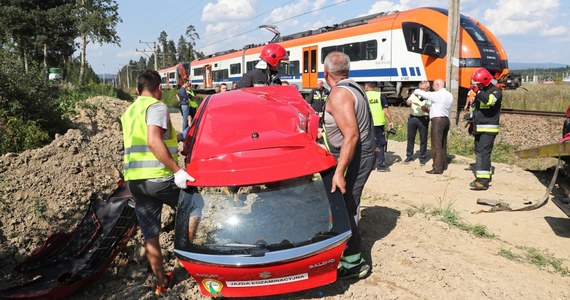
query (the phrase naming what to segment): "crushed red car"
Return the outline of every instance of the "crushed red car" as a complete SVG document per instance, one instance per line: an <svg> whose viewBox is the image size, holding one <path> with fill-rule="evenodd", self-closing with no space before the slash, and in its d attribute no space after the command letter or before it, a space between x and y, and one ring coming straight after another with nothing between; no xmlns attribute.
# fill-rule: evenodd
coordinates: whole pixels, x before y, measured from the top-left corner
<svg viewBox="0 0 570 300"><path fill-rule="evenodd" d="M245 297L274 295L315 288L335 281L340 257L351 234L348 217L341 193L330 193L332 171L336 162L332 155L316 143L318 122L318 117L294 87L287 86L248 88L209 96L202 102L185 140L186 171L196 179L181 195L177 214L175 234L175 254L200 287L204 295L214 297Z"/></svg>

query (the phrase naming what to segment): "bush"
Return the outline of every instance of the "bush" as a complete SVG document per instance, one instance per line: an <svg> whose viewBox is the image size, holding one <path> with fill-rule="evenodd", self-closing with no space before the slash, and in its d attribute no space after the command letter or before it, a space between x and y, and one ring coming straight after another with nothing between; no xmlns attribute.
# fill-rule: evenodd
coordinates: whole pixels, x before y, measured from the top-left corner
<svg viewBox="0 0 570 300"><path fill-rule="evenodd" d="M26 73L13 56L0 50L0 87L0 134L2 138L0 144L0 155L7 152L20 151L33 147L37 147L49 141L49 137L67 130L69 123L63 116L59 108L59 87L50 85L47 79L47 73L39 66L30 65Z"/></svg>

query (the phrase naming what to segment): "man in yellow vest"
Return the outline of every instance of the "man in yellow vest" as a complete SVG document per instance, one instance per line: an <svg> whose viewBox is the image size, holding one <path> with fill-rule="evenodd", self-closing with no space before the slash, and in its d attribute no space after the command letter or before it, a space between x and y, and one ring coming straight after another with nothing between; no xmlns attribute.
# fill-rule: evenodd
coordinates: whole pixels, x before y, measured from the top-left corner
<svg viewBox="0 0 570 300"><path fill-rule="evenodd" d="M127 109L121 117L124 147L124 178L135 199L135 212L145 240L145 250L147 259L158 280L156 291L157 296L164 293L172 282L172 272L165 273L159 240L161 225L161 211L164 203L175 208L177 204L180 190L187 187L187 181L195 181L191 176L178 166L178 143L176 137L176 133L171 124L167 106L160 101L162 93L160 73L148 70L139 75L137 79L137 91L140 96Z"/></svg>
<svg viewBox="0 0 570 300"><path fill-rule="evenodd" d="M385 126L388 122L388 128L393 128L392 118L389 110L386 96L379 91L375 91L375 87L374 83L369 82L365 84L365 89L373 118L374 128L374 134L377 147L376 150L376 170L382 172L389 171L389 169L386 165L385 160L385 154L387 142L385 135Z"/></svg>

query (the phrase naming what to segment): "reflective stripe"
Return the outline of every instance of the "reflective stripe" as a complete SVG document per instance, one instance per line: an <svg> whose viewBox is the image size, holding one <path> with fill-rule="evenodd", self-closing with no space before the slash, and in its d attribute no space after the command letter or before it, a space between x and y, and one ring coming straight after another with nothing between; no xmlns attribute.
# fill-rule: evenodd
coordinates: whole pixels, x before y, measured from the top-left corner
<svg viewBox="0 0 570 300"><path fill-rule="evenodd" d="M493 133L497 133L500 131L499 126L500 125L490 124L477 124L476 127L476 131L477 133L486 132Z"/></svg>
<svg viewBox="0 0 570 300"><path fill-rule="evenodd" d="M152 153L152 152L148 146L144 145L138 145L136 146L132 146L124 149L124 154L127 155L131 154L132 153ZM177 154L178 152L178 147L168 147L170 154Z"/></svg>
<svg viewBox="0 0 570 300"><path fill-rule="evenodd" d="M340 260L340 264L346 269L350 269L356 267L364 262L365 262L360 253L348 256L342 256Z"/></svg>
<svg viewBox="0 0 570 300"><path fill-rule="evenodd" d="M497 101L497 99L495 95L494 94L490 94L487 102L481 102L480 105L480 109L488 109L495 105L495 104Z"/></svg>
<svg viewBox="0 0 570 300"><path fill-rule="evenodd" d="M482 170L477 170L475 173L475 177L477 178L486 179L490 179L491 177L491 173L490 171Z"/></svg>
<svg viewBox="0 0 570 300"><path fill-rule="evenodd" d="M126 170L132 168L165 168L165 165L163 164L158 161L132 161L124 164L124 169Z"/></svg>

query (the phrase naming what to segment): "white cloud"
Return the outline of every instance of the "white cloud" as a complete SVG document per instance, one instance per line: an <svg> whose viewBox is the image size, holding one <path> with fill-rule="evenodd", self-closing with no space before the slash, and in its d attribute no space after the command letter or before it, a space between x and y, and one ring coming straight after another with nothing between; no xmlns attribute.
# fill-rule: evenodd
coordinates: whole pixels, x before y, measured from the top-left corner
<svg viewBox="0 0 570 300"><path fill-rule="evenodd" d="M544 36L559 36L566 35L568 31L568 30L566 27L562 26L555 26L557 27L547 28L543 30L542 29L541 35Z"/></svg>
<svg viewBox="0 0 570 300"><path fill-rule="evenodd" d="M290 18L307 12L308 11L312 10L311 1L307 0L300 0L299 2L291 4L276 8L272 10L269 16L264 19L264 23L272 24L277 23ZM298 25L298 21L293 19L294 20L288 20L288 26L292 27ZM316 1L313 5L322 5L322 1Z"/></svg>
<svg viewBox="0 0 570 300"><path fill-rule="evenodd" d="M214 23L218 21L236 21L247 20L253 17L256 13L255 9L256 5L255 0L219 0L215 3L211 2L205 5L202 14L201 20L206 23Z"/></svg>
<svg viewBox="0 0 570 300"><path fill-rule="evenodd" d="M498 2L497 7L492 9L485 10L485 18L487 25L491 31L497 35L526 34L534 32L543 35L555 35L564 33L567 31L557 27L551 28L551 24L556 18L560 5L558 0L527 1L523 0L503 0Z"/></svg>
<svg viewBox="0 0 570 300"><path fill-rule="evenodd" d="M401 11L405 10L410 9L409 1L407 0L402 0L400 1L378 1L373 4L369 10L367 14L367 15L372 14L383 12L393 11L397 10Z"/></svg>

